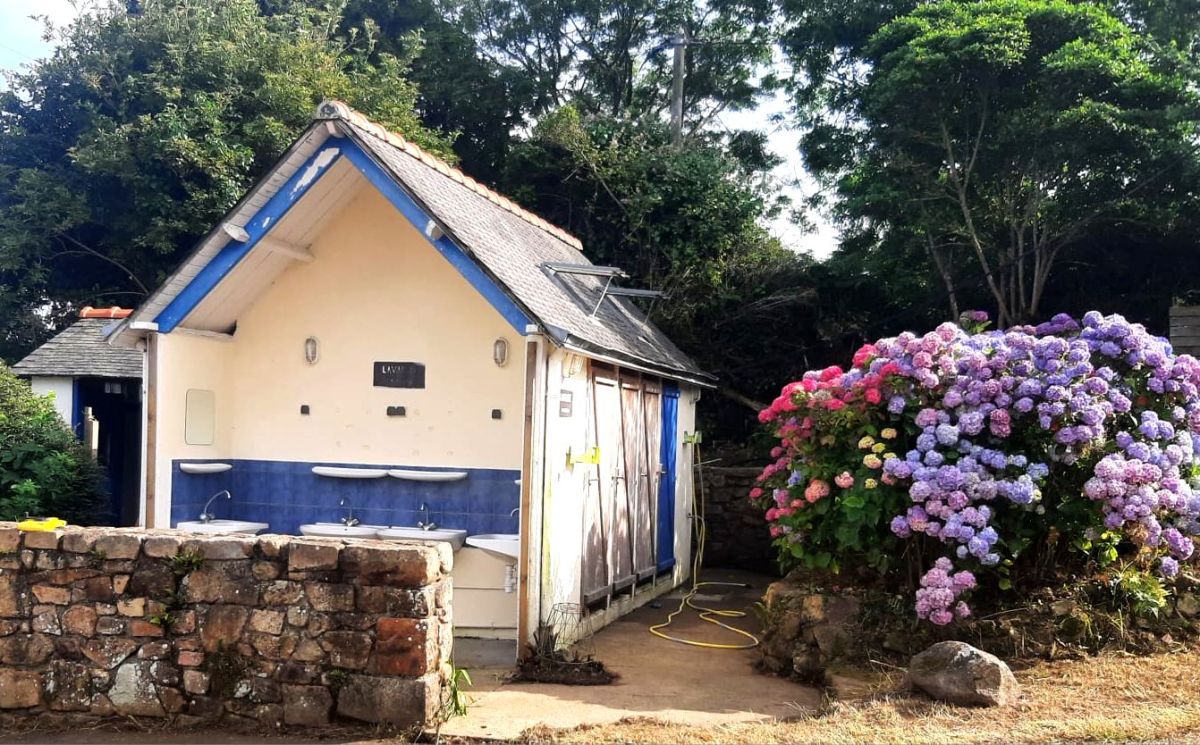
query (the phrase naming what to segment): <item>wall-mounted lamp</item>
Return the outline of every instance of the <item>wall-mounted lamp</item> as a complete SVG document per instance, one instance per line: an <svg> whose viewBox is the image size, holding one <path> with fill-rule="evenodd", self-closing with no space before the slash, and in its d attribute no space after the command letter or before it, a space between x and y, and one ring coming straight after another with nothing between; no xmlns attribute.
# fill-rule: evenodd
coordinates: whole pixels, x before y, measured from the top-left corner
<svg viewBox="0 0 1200 745"><path fill-rule="evenodd" d="M315 337L309 336L304 343L304 360L310 365L314 365L319 359L319 342Z"/></svg>
<svg viewBox="0 0 1200 745"><path fill-rule="evenodd" d="M501 337L496 339L493 345L493 360L497 366L502 367L507 363L509 355L509 344L506 338Z"/></svg>

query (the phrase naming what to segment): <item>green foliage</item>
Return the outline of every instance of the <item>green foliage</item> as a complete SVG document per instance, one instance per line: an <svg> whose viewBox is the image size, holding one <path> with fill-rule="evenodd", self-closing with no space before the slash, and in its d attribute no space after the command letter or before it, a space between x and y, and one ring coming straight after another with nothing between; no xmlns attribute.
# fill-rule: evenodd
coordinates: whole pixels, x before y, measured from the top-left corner
<svg viewBox="0 0 1200 745"><path fill-rule="evenodd" d="M167 560L176 576L181 576L185 575L200 568L204 562L203 554L199 551L195 550L186 550L182 549Z"/></svg>
<svg viewBox="0 0 1200 745"><path fill-rule="evenodd" d="M1144 616L1157 617L1167 606L1169 592L1159 577L1132 564L1123 567L1113 575L1109 583L1109 589L1116 603L1129 609L1134 616Z"/></svg>
<svg viewBox="0 0 1200 745"><path fill-rule="evenodd" d="M106 524L107 500L102 471L59 418L50 399L35 395L27 383L19 379L4 365L0 363L0 520L17 520L27 515L59 517L72 523L85 525Z"/></svg>
<svg viewBox="0 0 1200 745"><path fill-rule="evenodd" d="M51 57L11 76L0 99L0 299L14 292L18 303L6 312L0 339L15 335L5 355L27 351L29 318L48 304L131 304L154 288L179 259L277 158L308 123L319 100L341 98L430 150L452 156L448 138L423 126L416 112L417 89L407 80L407 68L421 49L417 37L403 38L404 57L376 51L373 25L336 34L342 3L319 9L300 2L282 2L272 15L264 15L253 0L145 0L134 13L115 0L86 9L72 25L50 32L58 45Z"/></svg>
<svg viewBox="0 0 1200 745"><path fill-rule="evenodd" d="M464 716L468 713L469 701L465 689L473 684L468 671L464 668L453 666L451 675L447 684L446 700L443 709L442 715L444 719Z"/></svg>

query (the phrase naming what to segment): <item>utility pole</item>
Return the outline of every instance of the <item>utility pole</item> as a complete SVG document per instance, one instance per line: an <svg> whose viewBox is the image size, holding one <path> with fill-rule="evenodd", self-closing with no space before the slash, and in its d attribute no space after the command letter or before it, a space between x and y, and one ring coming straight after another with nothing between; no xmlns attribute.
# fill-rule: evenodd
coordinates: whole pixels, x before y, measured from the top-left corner
<svg viewBox="0 0 1200 745"><path fill-rule="evenodd" d="M683 119L683 91L685 64L686 46L687 42L686 31L681 24L673 42L673 72L671 102L671 125L672 143L674 147L679 148L682 143Z"/></svg>

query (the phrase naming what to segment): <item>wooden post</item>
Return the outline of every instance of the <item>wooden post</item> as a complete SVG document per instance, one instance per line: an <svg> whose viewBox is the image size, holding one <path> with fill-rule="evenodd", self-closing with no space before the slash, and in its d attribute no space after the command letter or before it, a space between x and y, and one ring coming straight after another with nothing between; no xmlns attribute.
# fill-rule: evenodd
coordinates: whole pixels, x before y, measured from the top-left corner
<svg viewBox="0 0 1200 745"><path fill-rule="evenodd" d="M145 339L147 360L145 374L145 399L143 403L146 412L145 461L145 528L156 527L155 513L156 449L157 379L157 364L158 338L156 333L149 333Z"/></svg>

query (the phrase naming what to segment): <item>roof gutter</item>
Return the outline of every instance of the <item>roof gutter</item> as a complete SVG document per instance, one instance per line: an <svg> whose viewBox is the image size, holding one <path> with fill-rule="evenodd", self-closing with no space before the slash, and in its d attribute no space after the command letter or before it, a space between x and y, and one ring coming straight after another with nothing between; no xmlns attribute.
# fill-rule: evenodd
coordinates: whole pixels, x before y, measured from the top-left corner
<svg viewBox="0 0 1200 745"><path fill-rule="evenodd" d="M668 378L713 390L717 388L715 377L704 374L693 373L666 368L662 368L613 354L610 350L598 350L585 344L579 344L569 337L559 343L564 349L604 362L641 372Z"/></svg>

